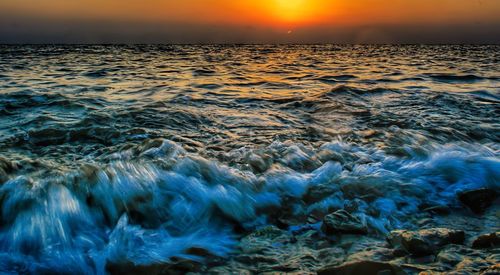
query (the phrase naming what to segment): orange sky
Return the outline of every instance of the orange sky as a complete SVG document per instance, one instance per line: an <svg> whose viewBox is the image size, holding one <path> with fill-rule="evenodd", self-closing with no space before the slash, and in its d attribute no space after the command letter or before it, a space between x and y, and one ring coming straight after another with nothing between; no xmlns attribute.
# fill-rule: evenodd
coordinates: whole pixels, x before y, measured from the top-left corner
<svg viewBox="0 0 500 275"><path fill-rule="evenodd" d="M495 0L1 0L0 9L4 12L42 17L46 16L60 18L96 19L117 20L128 20L148 22L168 21L194 23L216 23L256 25L313 24L388 24L441 23L451 23L498 22L500 15L500 0Z"/></svg>
<svg viewBox="0 0 500 275"><path fill-rule="evenodd" d="M372 42L383 43L498 43L500 30L500 0L0 0L0 42L88 42L160 42L170 43L199 42L206 43L243 42L344 43Z"/></svg>

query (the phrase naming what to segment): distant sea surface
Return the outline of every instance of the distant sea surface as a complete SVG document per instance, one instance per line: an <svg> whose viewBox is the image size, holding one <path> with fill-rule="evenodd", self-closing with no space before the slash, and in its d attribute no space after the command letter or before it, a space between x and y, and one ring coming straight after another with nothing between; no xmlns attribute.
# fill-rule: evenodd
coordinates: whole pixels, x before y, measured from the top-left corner
<svg viewBox="0 0 500 275"><path fill-rule="evenodd" d="M229 259L239 252L242 237L262 227L272 225L288 231L306 227L319 230L323 215L339 209L350 209L366 219L370 234L378 236L400 228L418 228L412 217L420 217L422 205L445 205L452 209L463 209L455 195L464 190L481 188L500 189L500 46L454 46L258 45L148 46L3 46L0 52L0 272L36 272L102 273L119 264L147 265L171 262L172 256L203 262L206 254ZM205 253L192 253L193 248L202 248Z"/></svg>

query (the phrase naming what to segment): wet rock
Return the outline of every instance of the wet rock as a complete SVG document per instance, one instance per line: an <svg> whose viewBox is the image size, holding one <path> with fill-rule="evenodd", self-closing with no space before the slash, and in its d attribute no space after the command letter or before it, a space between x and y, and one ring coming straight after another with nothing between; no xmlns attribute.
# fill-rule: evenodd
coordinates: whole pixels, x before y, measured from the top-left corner
<svg viewBox="0 0 500 275"><path fill-rule="evenodd" d="M366 182L355 182L343 184L341 187L342 192L344 193L345 197L352 199L361 198L366 201L373 201L378 197L382 197L383 193L379 187L372 182L368 181Z"/></svg>
<svg viewBox="0 0 500 275"><path fill-rule="evenodd" d="M489 262L479 258L466 258L458 264L456 265L455 270L456 274L481 274L481 272L488 269L488 268L493 264Z"/></svg>
<svg viewBox="0 0 500 275"><path fill-rule="evenodd" d="M208 270L207 274L233 274L246 275L250 275L254 274L250 271L245 269L240 268L236 268L229 266L216 266L218 267L214 267Z"/></svg>
<svg viewBox="0 0 500 275"><path fill-rule="evenodd" d="M173 259L171 263L156 263L148 265L136 265L130 262L118 263L107 262L106 266L106 270L111 274L129 275L138 274L158 275L169 274L167 275L185 274L189 272L200 272L202 268L202 264L191 260L177 258Z"/></svg>
<svg viewBox="0 0 500 275"><path fill-rule="evenodd" d="M448 270L451 268L457 268L458 265L461 264L461 271L465 273L468 269L471 273L473 269L477 271L478 267L485 267L495 262L494 260L485 259L486 254L482 251L469 248L462 245L448 245L440 251L436 258L435 266Z"/></svg>
<svg viewBox="0 0 500 275"><path fill-rule="evenodd" d="M331 161L340 162L338 163L344 164L346 161L342 155L340 153L325 149L318 153L318 158L324 163Z"/></svg>
<svg viewBox="0 0 500 275"><path fill-rule="evenodd" d="M428 212L432 214L442 215L446 215L450 214L451 211L450 210L447 206L443 205L437 205L433 206L430 206L426 208L423 209L423 211Z"/></svg>
<svg viewBox="0 0 500 275"><path fill-rule="evenodd" d="M382 247L373 247L373 248L363 251L358 252L348 256L346 261L360 261L367 260L381 262L392 260L394 257L393 253L394 255L393 249L386 248Z"/></svg>
<svg viewBox="0 0 500 275"><path fill-rule="evenodd" d="M293 213L287 212L289 213L284 212L282 216L277 217L276 223L280 228L284 228L285 229L291 226L296 226L304 224L307 222L308 216L304 215L293 215Z"/></svg>
<svg viewBox="0 0 500 275"><path fill-rule="evenodd" d="M436 258L436 256L432 255L428 255L424 256L415 257L411 256L407 256L406 259L405 257L406 263L416 265L424 265L429 264L434 262Z"/></svg>
<svg viewBox="0 0 500 275"><path fill-rule="evenodd" d="M282 244L290 242L292 236L289 232L280 229L274 226L267 226L256 230L250 234L241 239L239 246L243 253L260 253L268 249L274 245L272 244Z"/></svg>
<svg viewBox="0 0 500 275"><path fill-rule="evenodd" d="M308 230L303 232L294 232L294 240L300 244L300 245L305 246L312 248L320 249L324 247L328 247L330 246L328 242L329 241L321 240L321 236L319 236L318 231L311 228L311 229Z"/></svg>
<svg viewBox="0 0 500 275"><path fill-rule="evenodd" d="M203 257L207 257L213 255L207 249L198 247L192 247L184 251L188 254Z"/></svg>
<svg viewBox="0 0 500 275"><path fill-rule="evenodd" d="M361 235L349 234L344 234L340 236L340 237L336 245L337 246L341 247L346 250L347 254L350 255L360 252L374 249L375 247L379 248L383 248L387 246L387 243L376 238Z"/></svg>
<svg viewBox="0 0 500 275"><path fill-rule="evenodd" d="M280 271L262 272L257 273L255 274L264 275L312 275L316 273L308 272L306 272L301 270L299 271Z"/></svg>
<svg viewBox="0 0 500 275"><path fill-rule="evenodd" d="M422 218L424 219L419 219L416 221L416 225L420 228L428 227L425 225L431 224L435 221L431 218Z"/></svg>
<svg viewBox="0 0 500 275"><path fill-rule="evenodd" d="M372 129L367 129L369 130L365 130L358 133L361 136L365 138L370 138L378 134L378 132L377 131Z"/></svg>
<svg viewBox="0 0 500 275"><path fill-rule="evenodd" d="M353 215L344 210L339 210L335 212L324 217L323 224L321 228L324 233L329 234L337 234L341 233L354 234L366 234L368 230L367 226L366 221L364 217Z"/></svg>
<svg viewBox="0 0 500 275"><path fill-rule="evenodd" d="M0 157L0 185L9 179L9 174L12 173L15 168L15 166L13 163L2 157Z"/></svg>
<svg viewBox="0 0 500 275"><path fill-rule="evenodd" d="M81 168L81 172L84 179L85 179L92 182L97 180L99 171L99 169L97 166L90 164L83 164Z"/></svg>
<svg viewBox="0 0 500 275"><path fill-rule="evenodd" d="M454 230L442 228L434 228L430 229L425 229L417 231L397 230L390 233L387 238L388 242L397 249L405 251L413 255L420 256L435 254L438 249L448 244L463 244L465 237L465 232L458 230Z"/></svg>
<svg viewBox="0 0 500 275"><path fill-rule="evenodd" d="M426 264L416 264L404 263L406 264L401 264L400 267L404 269L407 273L408 274L417 274L421 275L426 274L433 275L442 274L438 272L443 271L443 269L442 268L436 267ZM396 264L395 262L392 263Z"/></svg>
<svg viewBox="0 0 500 275"><path fill-rule="evenodd" d="M268 226L256 230L250 234L242 238L238 246L240 251L233 259L236 266L245 269L249 269L259 274L267 272L277 272L305 274L312 270L316 270L320 266L333 262L338 264L343 262L344 256L344 251L339 248L334 248L326 243L321 244L324 237L315 230L307 227L302 230L299 228L289 231L282 230L274 226Z"/></svg>
<svg viewBox="0 0 500 275"><path fill-rule="evenodd" d="M401 267L388 263L379 262L371 261L356 261L354 262L349 262L339 266L327 266L322 268L317 271L318 275L355 275L359 274L368 275L377 275L381 274L388 275L400 275L407 274Z"/></svg>
<svg viewBox="0 0 500 275"><path fill-rule="evenodd" d="M261 263L262 264L270 264L274 265L279 264L279 261L273 257L256 254L246 255L240 255L236 257L235 258L236 261L249 265L253 265Z"/></svg>
<svg viewBox="0 0 500 275"><path fill-rule="evenodd" d="M0 157L0 169L4 170L6 172L12 172L13 168L14 170L14 165L8 160L2 157Z"/></svg>
<svg viewBox="0 0 500 275"><path fill-rule="evenodd" d="M481 188L483 189L470 190L459 193L458 196L459 201L470 209L477 214L482 214L488 208L489 208L496 199L498 195L495 190L486 188Z"/></svg>
<svg viewBox="0 0 500 275"><path fill-rule="evenodd" d="M306 148L300 147L296 145L292 145L294 146L287 147L283 153L281 161L287 166L297 171L311 171L316 169L321 166L321 162L313 156L310 153Z"/></svg>
<svg viewBox="0 0 500 275"><path fill-rule="evenodd" d="M334 265L338 265L342 264L345 260L345 251L342 249L338 247L332 247L328 248L325 248L317 251L317 257L320 261L329 266Z"/></svg>
<svg viewBox="0 0 500 275"><path fill-rule="evenodd" d="M494 233L482 235L478 237L473 241L472 246L474 248L479 249L496 248L500 247L500 232L496 232Z"/></svg>
<svg viewBox="0 0 500 275"><path fill-rule="evenodd" d="M481 272L481 275L496 275L500 274L500 263L493 265L487 268Z"/></svg>
<svg viewBox="0 0 500 275"><path fill-rule="evenodd" d="M164 140L160 138L155 138L157 139L149 139L145 141L142 145L142 149L141 147L140 150L141 152L145 152L153 148L159 148L163 145L164 141Z"/></svg>
<svg viewBox="0 0 500 275"><path fill-rule="evenodd" d="M450 247L439 252L439 253L436 258L437 261L442 264L454 266L459 263L463 261L466 257L463 252L456 249L452 247Z"/></svg>
<svg viewBox="0 0 500 275"><path fill-rule="evenodd" d="M266 226L258 229L251 233L249 236L256 237L260 237L270 239L275 239L283 236L284 235L288 236L290 234L286 231L280 229L274 226L270 225L271 226Z"/></svg>
<svg viewBox="0 0 500 275"><path fill-rule="evenodd" d="M268 155L266 159L258 155L254 154L250 154L246 156L246 161L254 171L258 173L262 173L269 169L269 168L271 164L269 160L270 158Z"/></svg>
<svg viewBox="0 0 500 275"><path fill-rule="evenodd" d="M198 247L191 247L185 251L186 254L191 255L202 258L206 264L206 265L211 267L212 266L220 264L225 260L221 257L212 253L208 250L204 248Z"/></svg>
<svg viewBox="0 0 500 275"><path fill-rule="evenodd" d="M338 189L337 187L333 185L317 185L319 186L314 186L310 188L303 198L304 202L305 202L309 205L320 201L330 196L339 190Z"/></svg>
<svg viewBox="0 0 500 275"><path fill-rule="evenodd" d="M286 272L288 275L291 271L292 272L300 270L303 264L303 259L290 259L286 262L283 262L274 266L270 267L273 271ZM315 260L314 258L309 260L310 263L311 261L313 266L316 260ZM307 262L307 255L304 255L303 257Z"/></svg>
<svg viewBox="0 0 500 275"><path fill-rule="evenodd" d="M7 181L9 177L8 176L6 172L5 174L5 171L1 169L0 170L0 184L2 184Z"/></svg>
<svg viewBox="0 0 500 275"><path fill-rule="evenodd" d="M491 254L485 258L488 261L495 263L500 263L500 249L494 249L490 251L488 251L486 252ZM485 252L487 251L483 251L481 252Z"/></svg>

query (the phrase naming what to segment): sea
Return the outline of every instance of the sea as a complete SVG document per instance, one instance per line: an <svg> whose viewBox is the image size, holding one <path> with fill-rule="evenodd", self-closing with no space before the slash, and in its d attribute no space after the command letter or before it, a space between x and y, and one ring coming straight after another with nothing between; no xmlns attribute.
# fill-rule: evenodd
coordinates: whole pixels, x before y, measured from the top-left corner
<svg viewBox="0 0 500 275"><path fill-rule="evenodd" d="M221 262L238 260L242 237L269 226L291 233L306 229L321 233L322 218L333 211L346 209L365 219L371 236L381 239L395 229L418 229L423 205L444 206L458 213L465 210L455 194L465 190L485 188L500 191L500 45L73 45L0 45L0 272L7 273L107 274L112 265L148 266L171 263L175 259L185 259L204 264L208 254ZM485 227L494 228L499 225L484 223Z"/></svg>

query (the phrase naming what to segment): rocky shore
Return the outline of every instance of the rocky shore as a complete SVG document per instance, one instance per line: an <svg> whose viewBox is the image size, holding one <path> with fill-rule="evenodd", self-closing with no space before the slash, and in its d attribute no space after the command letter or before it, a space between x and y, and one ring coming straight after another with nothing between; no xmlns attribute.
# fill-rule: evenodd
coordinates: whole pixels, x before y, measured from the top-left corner
<svg viewBox="0 0 500 275"><path fill-rule="evenodd" d="M369 226L363 218L344 209L335 211L316 221L317 217L309 217L306 225L293 225L297 222L293 217L283 218L279 226L272 225L263 227L251 232L243 232L236 251L228 258L218 257L201 248L194 247L185 252L190 255L199 257L199 261L176 258L169 263L146 266L140 266L124 263L108 263L107 270L113 274L227 274L318 274L322 275L339 274L422 274L480 274L485 275L500 274L500 206L498 202L498 195L495 190L479 189L458 194L459 199L463 204L463 209L450 209L445 206L425 206L421 214L408 219L413 219L417 229L409 230L395 230L384 235Z"/></svg>

